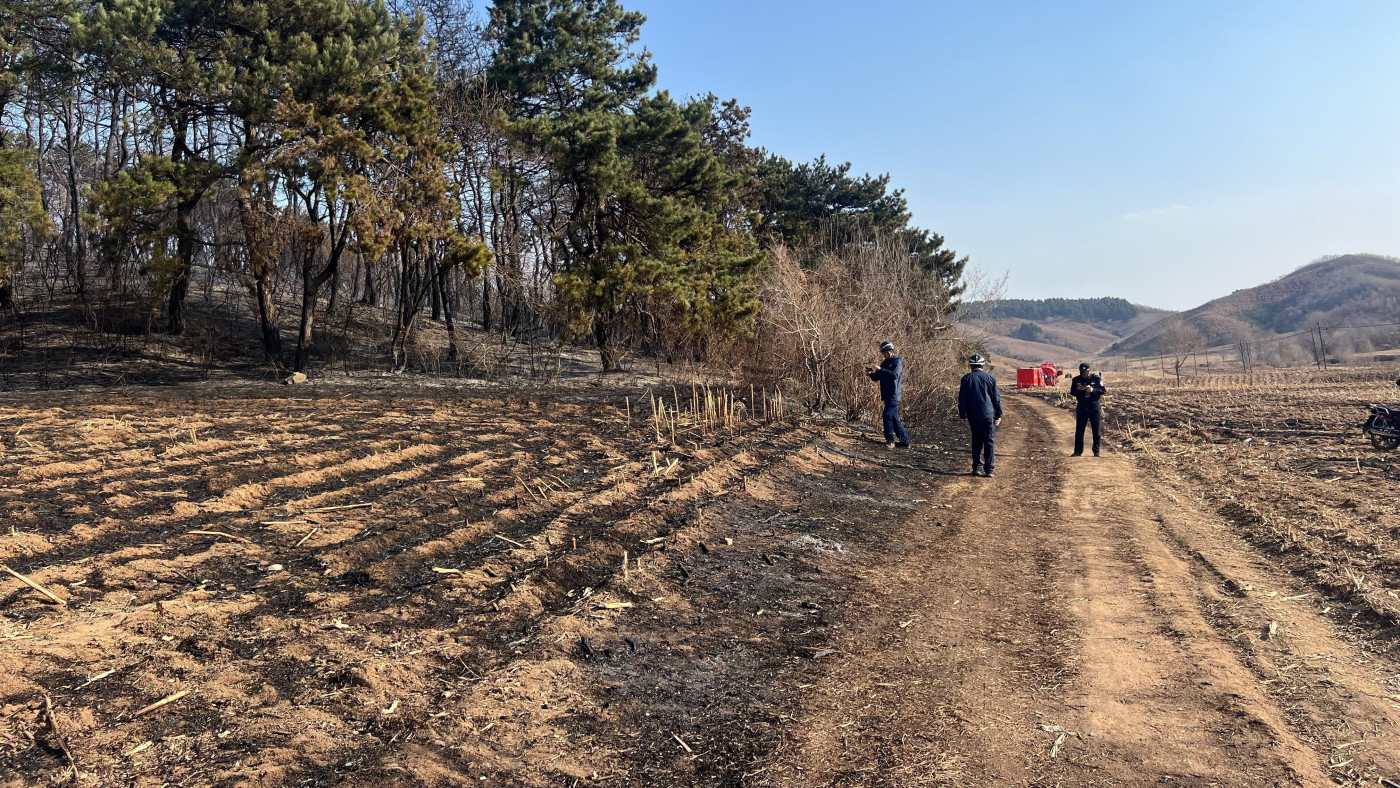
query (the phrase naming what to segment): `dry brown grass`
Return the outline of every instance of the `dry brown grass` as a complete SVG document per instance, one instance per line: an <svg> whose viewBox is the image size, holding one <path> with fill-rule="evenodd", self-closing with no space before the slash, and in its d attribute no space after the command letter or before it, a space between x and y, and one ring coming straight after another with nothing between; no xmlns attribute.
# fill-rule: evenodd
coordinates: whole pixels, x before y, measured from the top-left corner
<svg viewBox="0 0 1400 788"><path fill-rule="evenodd" d="M745 375L760 385L787 387L794 401L813 411L834 410L853 420L873 412L879 402L878 388L866 375L865 366L879 362L879 344L886 340L894 342L905 364L904 411L913 420L925 418L948 400L948 382L956 380L968 347L954 329L951 315L942 310L947 298L935 282L911 265L908 255L880 242L828 251L796 253L781 248L772 253L773 268L762 290L764 305L755 338L746 350Z"/></svg>

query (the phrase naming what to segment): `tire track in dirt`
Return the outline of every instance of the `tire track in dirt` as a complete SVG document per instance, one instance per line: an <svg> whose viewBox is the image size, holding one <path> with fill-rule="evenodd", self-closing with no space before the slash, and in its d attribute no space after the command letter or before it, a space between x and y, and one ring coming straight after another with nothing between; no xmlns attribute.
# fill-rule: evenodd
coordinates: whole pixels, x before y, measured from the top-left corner
<svg viewBox="0 0 1400 788"><path fill-rule="evenodd" d="M758 784L790 786L1047 785L1359 785L1395 775L1396 697L1386 662L1363 658L1304 603L1273 636L1259 636L1270 620L1258 610L1242 610L1217 576L1179 546L1223 530L1226 525L1169 497L1122 456L1068 459L1070 416L1039 401L1013 398L1001 435L1003 451L996 480L963 477L941 490L952 509L919 513L906 522L886 562L869 567L850 607L864 612L859 625L835 647L841 655L792 725L796 742ZM1212 544L1237 587L1290 587L1240 545ZM1307 677L1294 672L1289 693L1276 690L1282 674L1307 664L1309 654L1329 654L1328 673Z"/></svg>
<svg viewBox="0 0 1400 788"><path fill-rule="evenodd" d="M1063 724L1084 736L1065 743L1065 757L1100 774L1110 784L1125 785L1151 777L1180 784L1282 785L1315 784L1324 779L1307 747L1291 735L1282 718L1206 620L1198 606L1200 587L1185 565L1156 534L1155 513L1128 458L1110 453L1102 458L1071 458L1061 501L1061 530L1066 545L1064 591L1080 632L1079 679L1065 702L1074 710ZM1066 414L1036 403L1037 415L1050 421L1064 446Z"/></svg>
<svg viewBox="0 0 1400 788"><path fill-rule="evenodd" d="M1230 532L1225 522L1178 497L1138 469L1127 456L1110 454L1100 459L1080 458L1070 461L1062 497L1066 571L1066 595L1083 637L1075 692L1065 700L1076 711L1066 724L1086 737L1066 742L1066 756L1120 785L1134 784L1154 775L1178 784L1291 785L1375 784L1380 776L1396 776L1398 715L1385 707L1384 673L1358 665L1371 660L1332 659L1338 669L1309 685L1280 694L1278 663L1304 664L1308 654L1355 655L1355 651L1322 617L1298 601L1312 595L1284 593L1288 624L1279 630L1280 611L1265 612L1244 588L1296 589L1293 577L1270 564ZM1052 425L1061 445L1069 443L1070 415L1030 399L1029 406Z"/></svg>
<svg viewBox="0 0 1400 788"><path fill-rule="evenodd" d="M1073 638L1067 636L1066 614L1051 592L1057 551L1052 518L1059 491L1059 462L1047 445L1043 425L1023 408L1015 407L999 433L1001 451L995 479L959 476L944 482L937 495L950 509L918 512L905 521L883 561L869 566L851 603L858 626L835 647L841 654L792 726L795 741L788 758L770 766L762 784L784 786L883 786L1052 784L1066 775L1065 761L1045 758L1054 738L1037 727L1055 721L1053 701L1072 674Z"/></svg>

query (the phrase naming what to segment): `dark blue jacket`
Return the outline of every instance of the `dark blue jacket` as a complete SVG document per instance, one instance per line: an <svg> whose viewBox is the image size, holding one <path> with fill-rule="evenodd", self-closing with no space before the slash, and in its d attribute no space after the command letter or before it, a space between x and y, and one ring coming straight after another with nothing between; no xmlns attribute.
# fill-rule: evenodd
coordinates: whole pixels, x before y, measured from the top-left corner
<svg viewBox="0 0 1400 788"><path fill-rule="evenodd" d="M958 401L959 418L986 420L1000 419L1003 414L999 389L995 378L990 374L982 370L973 370L962 377Z"/></svg>
<svg viewBox="0 0 1400 788"><path fill-rule="evenodd" d="M880 382L881 398L886 403L899 403L902 399L902 357L895 356L882 362L879 369L869 374L870 379Z"/></svg>
<svg viewBox="0 0 1400 788"><path fill-rule="evenodd" d="M1101 399L1106 390L1104 386L1100 375L1086 375L1082 374L1073 378L1071 382L1071 392L1077 401L1076 410L1085 412L1099 408ZM1087 387L1086 390L1081 391L1081 387Z"/></svg>

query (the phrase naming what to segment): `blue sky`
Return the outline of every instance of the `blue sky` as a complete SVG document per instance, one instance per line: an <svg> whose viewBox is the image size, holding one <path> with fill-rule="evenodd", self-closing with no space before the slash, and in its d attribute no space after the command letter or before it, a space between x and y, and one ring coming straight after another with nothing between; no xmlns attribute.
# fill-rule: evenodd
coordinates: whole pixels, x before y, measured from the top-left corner
<svg viewBox="0 0 1400 788"><path fill-rule="evenodd" d="M935 2L791 0L622 0L649 17L642 43L655 54L662 87L682 95L713 92L753 107L754 142L797 161L824 153L861 171L888 172L906 192L918 223L935 230L989 274L1009 273L1009 297L1121 296L1150 305L1181 309L1279 276L1321 255L1361 251L1400 254L1400 2L1309 2Z"/></svg>

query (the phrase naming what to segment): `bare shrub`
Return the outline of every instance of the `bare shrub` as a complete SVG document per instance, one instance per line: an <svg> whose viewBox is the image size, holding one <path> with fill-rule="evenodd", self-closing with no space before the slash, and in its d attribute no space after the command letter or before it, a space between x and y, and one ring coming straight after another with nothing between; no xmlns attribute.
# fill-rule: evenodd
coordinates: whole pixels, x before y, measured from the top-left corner
<svg viewBox="0 0 1400 788"><path fill-rule="evenodd" d="M1287 367L1309 365L1315 362L1309 336L1304 336L1284 342L1276 342L1262 345L1260 349L1260 359L1267 365L1277 367Z"/></svg>
<svg viewBox="0 0 1400 788"><path fill-rule="evenodd" d="M1194 355L1205 349L1205 339L1203 334L1194 326L1177 317L1172 319L1161 337L1162 352L1171 360L1177 385L1181 383L1181 371L1185 364Z"/></svg>
<svg viewBox="0 0 1400 788"><path fill-rule="evenodd" d="M835 409L852 421L872 412L878 401L878 390L863 369L877 360L880 341L893 341L905 362L904 407L907 419L919 421L947 402L967 345L954 329L954 303L937 278L924 272L898 243L878 240L799 252L782 247L772 251L770 267L760 286L762 310L746 354L745 375L751 383L783 387L813 413Z"/></svg>

